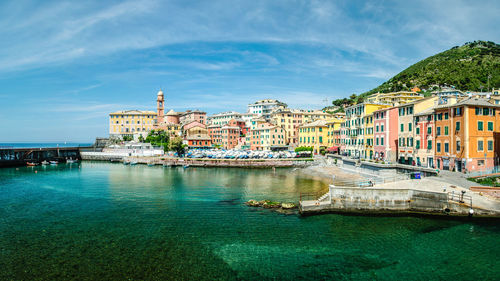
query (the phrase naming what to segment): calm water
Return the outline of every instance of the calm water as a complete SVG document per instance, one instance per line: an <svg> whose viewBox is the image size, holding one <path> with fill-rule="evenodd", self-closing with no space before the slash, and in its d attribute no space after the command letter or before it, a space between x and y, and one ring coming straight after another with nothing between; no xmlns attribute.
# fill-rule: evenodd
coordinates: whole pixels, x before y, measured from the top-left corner
<svg viewBox="0 0 500 281"><path fill-rule="evenodd" d="M325 183L299 175L289 169L267 170L193 168L186 169L139 166L125 166L117 164L85 162L81 164L71 164L48 167L0 169L0 280L116 279L229 280L237 279L252 280L340 280L345 279L378 280L498 280L500 273L500 226L496 223L475 223L417 218L394 218L329 215L303 217L246 207L242 203L250 199L296 200L300 191L318 191L326 188Z"/></svg>

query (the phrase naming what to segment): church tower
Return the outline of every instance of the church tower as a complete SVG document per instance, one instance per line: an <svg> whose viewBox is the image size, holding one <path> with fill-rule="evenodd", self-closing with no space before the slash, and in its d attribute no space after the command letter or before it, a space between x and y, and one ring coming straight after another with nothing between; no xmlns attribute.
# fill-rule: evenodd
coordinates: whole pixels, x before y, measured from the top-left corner
<svg viewBox="0 0 500 281"><path fill-rule="evenodd" d="M164 116L164 95L162 90L160 90L157 95L157 120L158 124L163 122Z"/></svg>

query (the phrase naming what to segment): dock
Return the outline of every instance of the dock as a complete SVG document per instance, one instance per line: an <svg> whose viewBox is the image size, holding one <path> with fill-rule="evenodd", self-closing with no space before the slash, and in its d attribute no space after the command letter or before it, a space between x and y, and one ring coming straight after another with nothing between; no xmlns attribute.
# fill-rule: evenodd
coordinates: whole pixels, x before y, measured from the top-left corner
<svg viewBox="0 0 500 281"><path fill-rule="evenodd" d="M54 160L60 162L66 162L66 159L70 158L73 159L81 160L80 151L80 147L65 147L43 148L18 148L0 147L0 168L5 167L9 167L24 166L28 162L35 162L39 163L43 161L49 161Z"/></svg>

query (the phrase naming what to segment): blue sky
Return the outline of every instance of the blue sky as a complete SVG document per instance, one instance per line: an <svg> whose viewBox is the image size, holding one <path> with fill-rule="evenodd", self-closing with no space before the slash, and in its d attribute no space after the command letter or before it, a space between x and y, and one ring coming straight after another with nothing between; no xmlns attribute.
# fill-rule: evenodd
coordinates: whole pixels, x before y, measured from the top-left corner
<svg viewBox="0 0 500 281"><path fill-rule="evenodd" d="M333 99L370 90L410 65L424 58L468 41L481 40L500 42L500 1L277 1L235 1L160 1L150 0L118 1L15 1L0 1L0 142L23 141L73 141L86 142L108 134L108 112L125 109L155 109L155 96L160 87L166 93L166 107L176 110L199 109L212 113L230 110L245 111L247 104L262 98L274 98L284 101L294 108L320 108Z"/></svg>

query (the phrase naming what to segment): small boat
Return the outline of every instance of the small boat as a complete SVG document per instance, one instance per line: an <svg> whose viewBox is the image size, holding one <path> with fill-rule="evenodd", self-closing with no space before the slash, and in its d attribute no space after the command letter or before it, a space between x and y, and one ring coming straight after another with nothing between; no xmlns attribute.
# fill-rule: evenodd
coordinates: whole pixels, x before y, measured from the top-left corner
<svg viewBox="0 0 500 281"><path fill-rule="evenodd" d="M35 166L40 165L38 163L34 162L27 162L26 165L29 166Z"/></svg>
<svg viewBox="0 0 500 281"><path fill-rule="evenodd" d="M171 164L164 163L163 166L164 167L171 167Z"/></svg>
<svg viewBox="0 0 500 281"><path fill-rule="evenodd" d="M67 158L66 163L76 163L79 161L76 159L68 159Z"/></svg>
<svg viewBox="0 0 500 281"><path fill-rule="evenodd" d="M127 165L131 163L129 161L125 161L124 160L123 165Z"/></svg>
<svg viewBox="0 0 500 281"><path fill-rule="evenodd" d="M147 166L151 167L156 165L153 163L149 163L148 162Z"/></svg>
<svg viewBox="0 0 500 281"><path fill-rule="evenodd" d="M186 169L190 167L190 165L184 165L183 168Z"/></svg>
<svg viewBox="0 0 500 281"><path fill-rule="evenodd" d="M45 160L40 163L43 165L48 165L51 163Z"/></svg>
<svg viewBox="0 0 500 281"><path fill-rule="evenodd" d="M137 161L133 161L129 163L131 164L129 165L135 165L139 163Z"/></svg>
<svg viewBox="0 0 500 281"><path fill-rule="evenodd" d="M56 165L60 162L56 161L50 161L50 164L52 165Z"/></svg>

